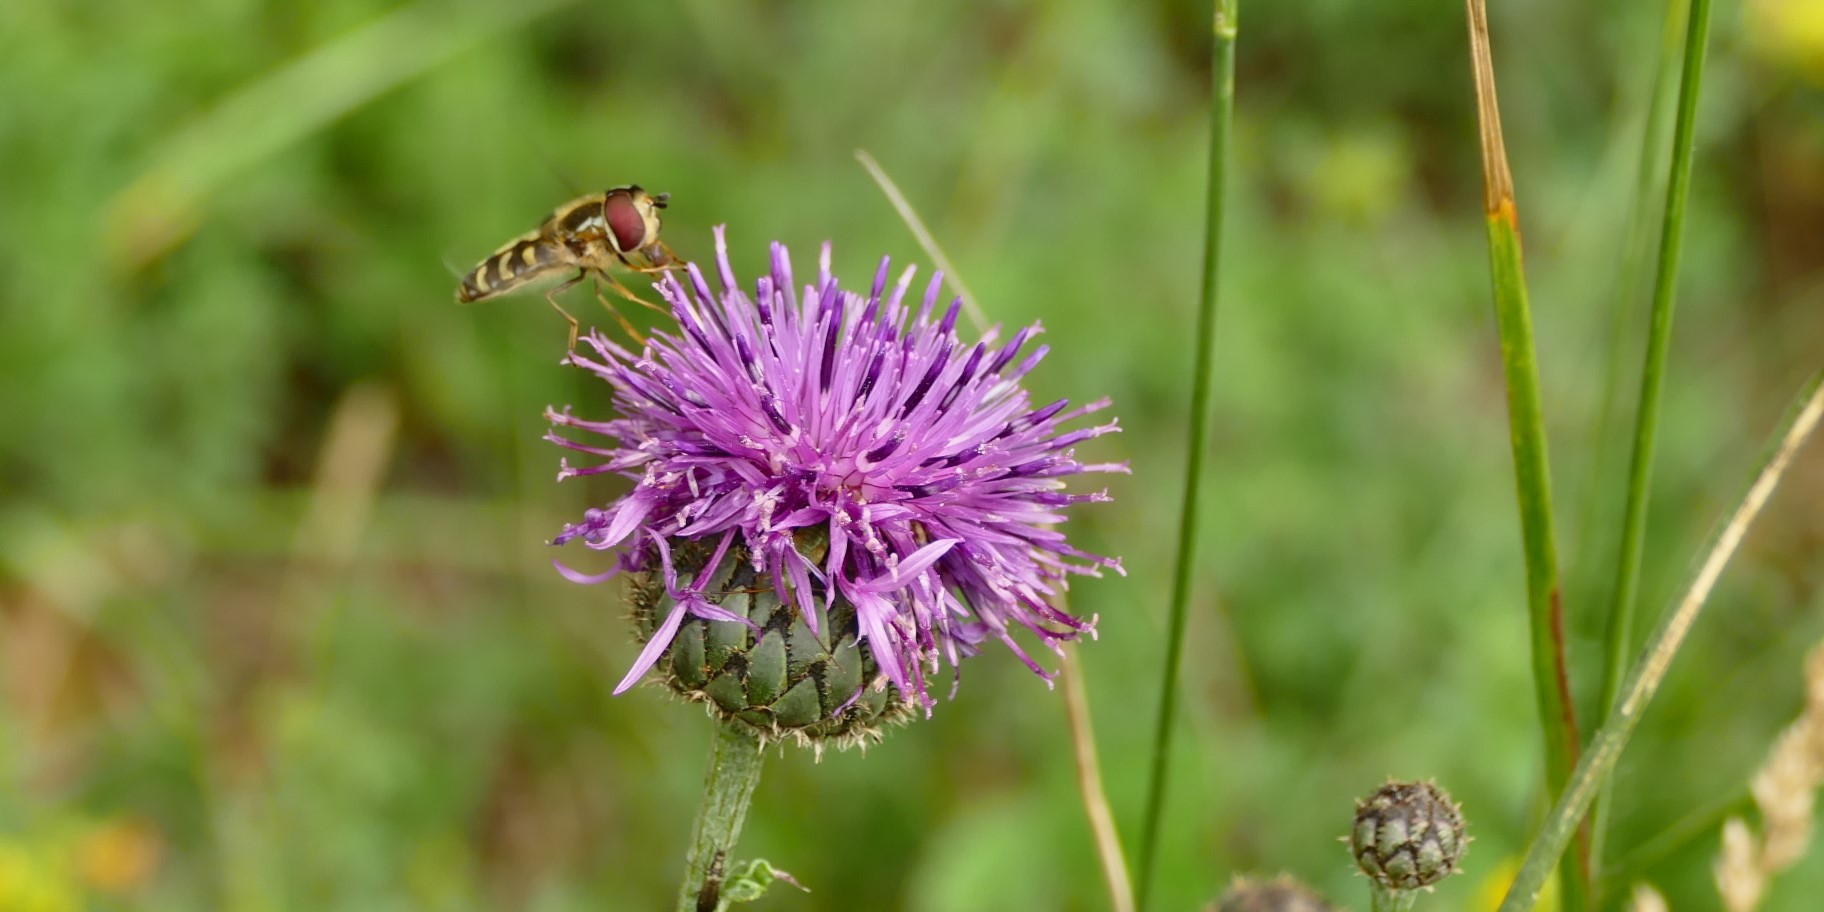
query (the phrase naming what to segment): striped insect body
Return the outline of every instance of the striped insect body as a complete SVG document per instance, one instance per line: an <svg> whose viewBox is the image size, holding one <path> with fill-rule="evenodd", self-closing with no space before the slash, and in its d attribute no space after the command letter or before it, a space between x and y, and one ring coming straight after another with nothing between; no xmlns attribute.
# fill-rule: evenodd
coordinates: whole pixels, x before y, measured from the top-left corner
<svg viewBox="0 0 1824 912"><path fill-rule="evenodd" d="M570 344L573 348L579 322L557 303L555 295L592 276L605 281L622 297L651 308L663 310L631 293L610 271L616 267L640 273L661 271L671 267L676 260L660 238L661 220L659 212L667 206L669 194L649 194L635 184L581 197L559 206L539 227L502 245L463 276L455 297L466 304L520 291L537 282L575 270L576 275L545 294L548 301L570 322ZM633 338L643 343L643 338L601 294L598 285L597 296Z"/></svg>

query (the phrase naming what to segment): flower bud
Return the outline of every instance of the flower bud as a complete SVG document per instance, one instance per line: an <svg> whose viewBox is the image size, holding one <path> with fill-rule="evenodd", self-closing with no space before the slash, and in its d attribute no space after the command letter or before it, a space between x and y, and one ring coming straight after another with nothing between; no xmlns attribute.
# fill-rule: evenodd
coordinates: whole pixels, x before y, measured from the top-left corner
<svg viewBox="0 0 1824 912"><path fill-rule="evenodd" d="M1335 908L1313 890L1287 875L1281 875L1272 880L1264 881L1243 877L1237 878L1208 912L1335 912Z"/></svg>
<svg viewBox="0 0 1824 912"><path fill-rule="evenodd" d="M1389 781L1366 800L1358 802L1350 842L1351 853L1361 870L1380 887L1391 890L1412 890L1428 888L1455 872L1466 849L1465 825L1458 806L1435 783Z"/></svg>

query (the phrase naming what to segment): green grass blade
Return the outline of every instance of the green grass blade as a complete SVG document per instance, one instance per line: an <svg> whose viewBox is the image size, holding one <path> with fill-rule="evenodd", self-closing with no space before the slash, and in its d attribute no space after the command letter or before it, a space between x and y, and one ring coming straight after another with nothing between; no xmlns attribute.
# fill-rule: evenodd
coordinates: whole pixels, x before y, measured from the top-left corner
<svg viewBox="0 0 1824 912"><path fill-rule="evenodd" d="M239 176L384 93L569 0L536 0L522 4L481 6L452 12L444 4L427 2L401 8L272 70L222 99L214 109L174 132L153 151L148 167L110 201L104 223L110 227L105 241L111 265L121 269L135 269L165 254L194 232L212 195Z"/></svg>
<svg viewBox="0 0 1824 912"><path fill-rule="evenodd" d="M1643 144L1637 194L1644 201L1658 176L1662 86L1682 44L1685 75L1681 78L1672 148L1672 164L1660 221L1660 239L1648 340L1638 400L1621 541L1606 630L1603 683L1598 709L1605 719L1616 698L1632 647L1652 467L1665 364L1671 336L1673 299L1694 142L1695 107L1701 83L1709 10L1709 0L1698 0L1685 9L1678 0L1669 0ZM1591 870L1600 871L1608 820L1609 790L1606 786L1597 798L1591 824ZM1617 313L1626 314L1632 299L1633 281L1625 282ZM1645 218L1637 212L1635 232L1644 233Z"/></svg>
<svg viewBox="0 0 1824 912"><path fill-rule="evenodd" d="M1631 846L1628 852L1600 868L1597 882L1598 892L1604 894L1611 890L1621 893L1645 877L1648 868L1662 862L1675 852L1681 851L1700 838L1712 837L1729 818L1756 813L1753 795L1747 782L1738 783L1724 794L1696 805L1657 833ZM1599 790L1598 802L1606 792Z"/></svg>
<svg viewBox="0 0 1824 912"><path fill-rule="evenodd" d="M1577 752L1577 737L1564 648L1563 611L1556 557L1547 448L1527 293L1523 272L1523 256L1515 210L1509 205L1486 218L1503 365L1507 383L1511 439L1522 530L1536 689L1547 749L1547 766L1554 796L1562 787Z"/></svg>
<svg viewBox="0 0 1824 912"><path fill-rule="evenodd" d="M1572 836L1577 823L1612 770L1620 754L1698 616L1720 574L1777 485L1792 458L1824 416L1824 370L1814 374L1779 427L1753 481L1726 522L1711 537L1702 552L1705 556L1682 596L1664 616L1625 681L1614 711L1592 740L1527 855L1497 912L1525 912L1532 909L1544 884Z"/></svg>
<svg viewBox="0 0 1824 912"><path fill-rule="evenodd" d="M1485 6L1482 0L1467 0L1485 179L1485 205L1495 305L1508 398L1510 432L1523 541L1534 687L1544 745L1547 788L1553 800L1562 793L1577 758L1579 744L1565 648L1564 616L1556 549L1547 447L1514 187L1506 156L1497 99ZM1566 878L1566 908L1584 909L1580 878Z"/></svg>
<svg viewBox="0 0 1824 912"><path fill-rule="evenodd" d="M1636 304L1663 218L1664 184L1670 145L1670 121L1676 97L1676 78L1684 41L1687 0L1666 0L1666 13L1650 84L1646 92L1647 110L1640 138L1633 191L1609 324L1603 384L1599 399L1599 414L1591 426L1592 451L1584 495L1579 497L1579 550L1590 551L1604 512L1598 508L1604 472L1608 464L1609 431L1617 414L1630 341L1629 328L1636 314Z"/></svg>
<svg viewBox="0 0 1824 912"><path fill-rule="evenodd" d="M1213 16L1213 50L1205 248L1196 336L1188 451L1172 589L1168 637L1138 864L1137 901L1142 912L1149 906L1167 786L1169 762L1176 720L1177 696L1187 615L1197 550L1198 513L1209 430L1226 177L1228 145L1233 112L1235 51L1238 32L1238 0L1216 0Z"/></svg>

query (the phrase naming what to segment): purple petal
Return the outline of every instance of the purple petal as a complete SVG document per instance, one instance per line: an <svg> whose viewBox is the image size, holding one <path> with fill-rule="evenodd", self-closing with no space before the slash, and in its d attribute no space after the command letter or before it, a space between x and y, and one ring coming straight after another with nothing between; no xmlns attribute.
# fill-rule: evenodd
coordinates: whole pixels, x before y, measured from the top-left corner
<svg viewBox="0 0 1824 912"><path fill-rule="evenodd" d="M653 667L674 638L685 614L685 605L677 602L660 627L655 631L626 675L615 688L612 693L617 696L630 688L649 670Z"/></svg>
<svg viewBox="0 0 1824 912"><path fill-rule="evenodd" d="M554 558L552 562L559 574L569 581L580 584L591 585L602 583L616 576L622 570L618 565L600 574L593 575L585 574L568 567L558 560Z"/></svg>
<svg viewBox="0 0 1824 912"><path fill-rule="evenodd" d="M900 561L897 567L890 574L862 583L856 584L859 589L875 593L887 592L904 588L958 543L959 539L945 539L925 546Z"/></svg>

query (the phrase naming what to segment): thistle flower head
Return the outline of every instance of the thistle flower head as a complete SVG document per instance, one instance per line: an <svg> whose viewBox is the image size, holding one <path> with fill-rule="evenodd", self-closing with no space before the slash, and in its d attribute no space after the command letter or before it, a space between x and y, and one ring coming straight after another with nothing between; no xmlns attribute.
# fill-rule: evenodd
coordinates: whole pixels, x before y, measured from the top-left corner
<svg viewBox="0 0 1824 912"><path fill-rule="evenodd" d="M928 678L997 639L1042 677L1051 677L1012 636L1022 628L1053 648L1094 628L1050 604L1069 574L1121 569L1117 560L1078 551L1057 528L1072 503L1107 500L1106 492L1066 493L1064 479L1084 472L1126 472L1126 464L1086 464L1076 459L1074 445L1116 430L1114 422L1065 431L1066 423L1106 408L1105 399L1071 410L1063 400L1034 408L1019 381L1047 354L1029 326L1002 343L994 330L972 346L960 341L956 327L960 301L938 311L941 276L932 278L919 305L906 300L914 272L907 268L894 283L884 259L866 295L845 290L831 273L827 243L814 282L799 288L785 247L773 244L771 270L744 292L729 265L723 232L717 229L717 293L694 263L657 286L678 321L677 332L657 332L638 354L596 334L567 360L609 383L620 417L598 422L551 410L552 442L592 457L590 466L563 465L558 477L617 472L637 482L628 494L563 529L554 544L578 540L595 549L620 548L619 570L660 571L670 604L654 621L644 649L616 692L624 691L659 662L687 620L738 622L763 635L757 614L731 611L722 587L705 584L727 555L751 566L749 592L763 588L817 636L840 607L853 609L854 640L865 648L874 673L930 710ZM673 562L692 550L712 555L694 567Z"/></svg>

